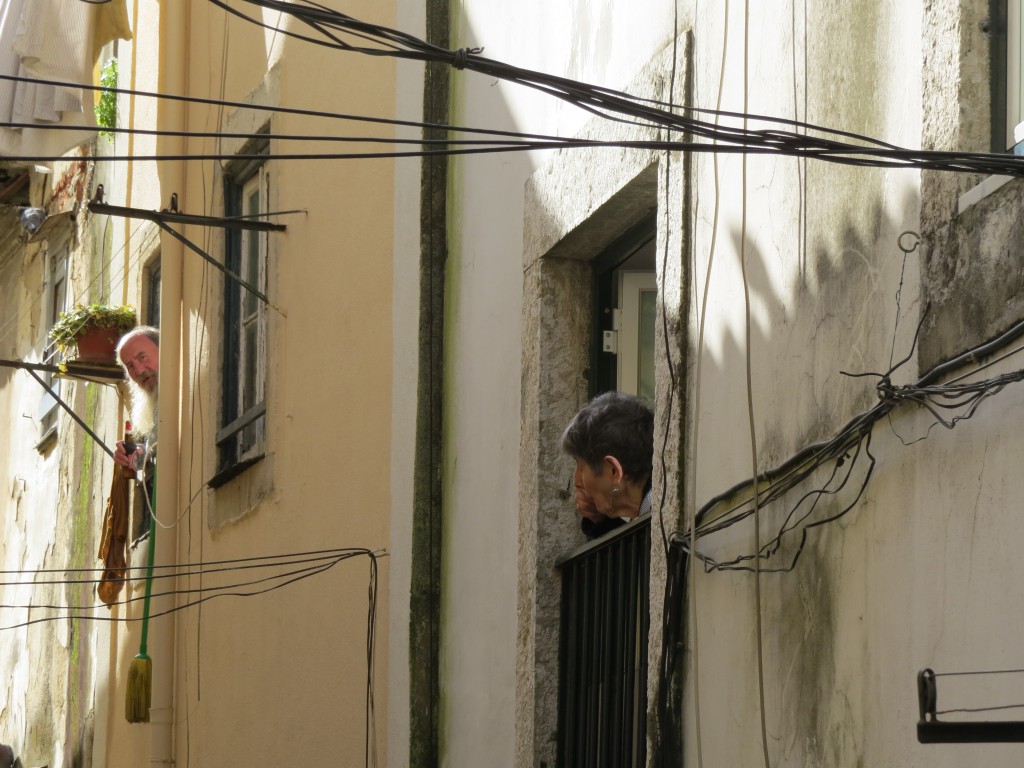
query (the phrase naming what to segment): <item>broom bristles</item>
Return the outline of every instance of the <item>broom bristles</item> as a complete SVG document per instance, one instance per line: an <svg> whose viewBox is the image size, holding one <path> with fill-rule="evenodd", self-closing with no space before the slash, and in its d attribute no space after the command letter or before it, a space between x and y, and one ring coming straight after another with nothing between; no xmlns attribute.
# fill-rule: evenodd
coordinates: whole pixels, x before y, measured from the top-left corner
<svg viewBox="0 0 1024 768"><path fill-rule="evenodd" d="M129 723L148 723L150 719L150 710L152 695L152 662L149 656L140 654L133 658L129 668L126 689L126 718Z"/></svg>

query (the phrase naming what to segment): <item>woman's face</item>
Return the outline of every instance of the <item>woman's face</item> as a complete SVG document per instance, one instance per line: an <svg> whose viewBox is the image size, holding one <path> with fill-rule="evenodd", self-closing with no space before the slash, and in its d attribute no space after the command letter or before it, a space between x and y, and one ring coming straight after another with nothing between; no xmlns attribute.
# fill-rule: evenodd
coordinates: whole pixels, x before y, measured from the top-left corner
<svg viewBox="0 0 1024 768"><path fill-rule="evenodd" d="M614 486L613 473L608 466L603 466L600 474L595 473L590 464L583 460L577 458L573 481L575 487L582 490L592 503L597 512L604 516L610 516L612 512L612 499L611 490Z"/></svg>

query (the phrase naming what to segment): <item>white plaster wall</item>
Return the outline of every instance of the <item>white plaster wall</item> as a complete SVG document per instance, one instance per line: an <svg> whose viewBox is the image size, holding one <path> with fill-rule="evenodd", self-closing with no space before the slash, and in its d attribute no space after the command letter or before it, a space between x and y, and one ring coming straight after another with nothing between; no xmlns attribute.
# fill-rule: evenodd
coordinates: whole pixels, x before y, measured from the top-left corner
<svg viewBox="0 0 1024 768"><path fill-rule="evenodd" d="M56 437L40 449L39 405L43 390L28 372L5 368L0 385L0 411L8 425L0 455L0 475L7 486L0 507L0 567L7 572L0 600L0 665L7 673L0 695L0 740L11 745L27 764L66 765L77 751L87 759L99 733L102 741L108 693L104 647L110 632L98 622L81 621L73 631L64 606L91 606L92 589L64 583L65 569L93 567L104 501L113 465L107 457L63 411L58 412ZM5 358L38 362L46 340L45 274L46 244L18 248L3 266L4 297L0 304L0 336ZM114 389L66 379L56 386L67 403L90 422L102 441L113 445L119 416ZM101 278L91 279L93 235L88 218L80 215L69 258L68 304L99 300ZM120 281L121 273L114 267L112 282ZM59 354L48 362L60 362Z"/></svg>
<svg viewBox="0 0 1024 768"><path fill-rule="evenodd" d="M751 429L757 434L757 470L775 466L807 444L832 435L846 420L875 403L872 379L846 378L838 372L885 371L895 342L897 360L908 352L918 317L918 254L908 256L896 340L896 295L904 259L895 242L901 230L918 228L919 174L765 158L720 158L716 197L714 158L701 156L696 163L696 226L694 255L694 320L700 316L706 277L711 271L704 345L695 351L693 382L699 402L692 429L691 503L696 505L753 473ZM686 720L687 763L697 763L695 719L699 707L704 760L709 764L749 765L763 763L757 657L763 659L768 754L773 764L854 765L908 764L897 759L914 739L914 677L919 666L895 645L902 633L881 617L905 615L901 585L915 576L891 536L915 548L910 522L899 517L909 505L883 497L862 501L844 521L814 531L794 573L761 576L762 636L757 638L755 577L749 573L698 574L694 587L698 608L691 634ZM910 147L920 145L920 5L912 3L797 2L752 4L745 20L743 4L731 4L727 37L723 9L707 7L696 20L696 96L699 106L713 106L719 98L723 38L728 46L720 101L724 109L787 117L850 130ZM704 542L704 551L720 559L754 551L753 526L746 523ZM779 525L787 505L763 510L762 541ZM886 467L877 469L872 493L899 486ZM913 361L893 377L903 383L917 377ZM750 330L746 329L744 278L750 291ZM700 688L694 695L693 653L696 649ZM747 86L744 82L744 32L748 35Z"/></svg>
<svg viewBox="0 0 1024 768"><path fill-rule="evenodd" d="M760 450L763 465L770 466L787 457L798 444L826 435L869 401L861 381L841 377L837 371L884 370L888 365L902 257L895 240L902 230L917 228L917 172L851 168L819 162L803 164L788 158L748 158L745 187L741 157L722 157L718 160L717 230L713 226L716 200L714 158L704 155L696 159L696 221L693 289L695 317L699 317L710 262L713 258L702 364L700 424L709 443L699 445L698 461L709 448L716 453L697 473L696 496L703 499L750 472L745 372L745 319L741 257L745 257L751 301L751 338L755 416L766 444ZM810 121L861 132L911 147L919 144L919 9L913 4L890 4L876 12L879 30L848 35L858 42L836 47L826 35L829 14L841 17L831 3L809 3L811 38L805 45L801 0L751 7L747 111ZM715 106L721 65L722 17L710 9L698 19L696 31L696 97L700 106ZM743 4L732 4L722 108L743 110ZM848 73L849 61L829 72L830 60L855 49L873 60L872 73L910 73L893 84ZM916 273L911 271L902 299L903 312L897 348L906 353L915 325ZM794 46L789 12L796 5L797 40ZM878 50L862 51L862 39L878 39ZM723 432L748 445L736 451ZM784 412L772 407L785 401Z"/></svg>
<svg viewBox="0 0 1024 768"><path fill-rule="evenodd" d="M1011 599L1020 568L1012 548L1018 532L1013 511L1019 504L1017 414L1024 405L1024 390L1008 387L954 430L932 429L928 413L903 409L877 427L872 449L877 461L869 492L843 520L814 530L793 573L762 575L760 604L751 573L699 573L695 585L696 621L690 625L686 706L686 765L751 765L763 763L758 667L763 668L767 751L772 765L1014 765L1024 754L1019 746L921 746L916 741L916 672L927 665L940 671L1020 667L1013 648L1022 623ZM690 268L689 452L685 478L690 510L752 473L751 420L756 439L758 471L775 466L811 442L830 436L852 416L876 403L873 378L848 378L839 372L884 371L910 351L919 317L920 250L905 256L896 243L901 231L920 229L920 178L916 171L868 169L783 159L720 157L700 156L694 160ZM518 439L523 184L544 156L463 158L452 165L452 255L449 263L443 677L444 758L447 765L509 764L516 723L511 715L514 665L517 463L513 447ZM679 24L693 23L696 104L811 121L916 148L922 139L922 30L931 18L924 3L780 0L746 4L682 3ZM482 45L490 58L621 88L672 34L671 3L462 3L452 47ZM588 117L554 100L465 73L454 73L453 123L566 134L578 131ZM753 528L748 522L704 542L705 552L721 559L753 550ZM967 705L1011 701L1013 689L984 687L963 693ZM896 383L912 382L921 374L913 357L892 376ZM766 534L798 495L763 513ZM709 273L705 336L698 347L698 327ZM744 279L750 296L750 331L746 327ZM764 621L759 642L754 628L757 610ZM696 752L700 711L702 754Z"/></svg>
<svg viewBox="0 0 1024 768"><path fill-rule="evenodd" d="M39 426L35 418L41 393L39 386L27 372L5 369L0 375L0 411L8 427L0 457L0 469L5 485L2 497L2 535L0 539L0 568L11 573L0 595L5 606L26 606L39 601L38 588L18 573L44 567L53 545L47 531L54 525L57 515L57 452L41 454L33 448L39 439ZM53 643L53 634L41 628L21 627L0 632L0 667L7 671L0 701L0 740L19 751L26 746L28 726L38 718L32 710L29 691L34 687L34 665L46 640ZM5 358L32 358L37 335L40 309L32 304L30 287L37 272L23 262L24 252L19 248L3 265L0 275L3 286L0 317L0 340ZM11 627L30 620L30 611L11 607L0 611L0 627ZM41 263L44 258L40 249L34 249L34 262ZM45 519L41 519L43 510L50 510Z"/></svg>
<svg viewBox="0 0 1024 768"><path fill-rule="evenodd" d="M814 531L794 573L761 576L762 641L756 639L754 577L743 573L699 575L696 583L699 698L694 695L692 665L686 707L688 764L697 764L695 714L700 707L704 764L762 764L761 711L758 689L758 655L763 663L767 749L772 765L908 765L1017 764L1023 751L1013 746L923 746L916 743L916 672L927 665L943 671L1016 667L1008 657L1018 621L1004 597L1019 573L1004 536L1015 538L1013 521L1000 513L1019 498L1013 459L1018 439L1003 427L1021 405L1021 392L1007 389L952 432L936 428L923 443L903 445L928 432L928 413L908 411L878 425L872 451L879 460L867 496L841 521ZM696 503L752 474L744 359L749 343L759 470L776 465L805 444L833 434L847 419L875 402L872 379L846 379L838 371L885 371L890 365L903 256L895 242L902 229L918 229L918 174L906 171L853 170L816 163L802 176L794 161L751 160L747 163L745 252L739 248L744 196L739 158L720 161L719 227L702 360L694 482ZM851 4L807 3L807 34L801 2L793 25L790 3L751 7L749 112L787 115L854 130L907 146L919 145L922 7L913 3ZM715 100L722 47L707 47L708 36L721 40L722 22L711 15L697 18L697 93L702 106ZM919 253L908 257L895 350L896 360L908 352L921 308L918 303ZM723 106L741 109L744 18L733 3ZM695 257L698 296L708 269L714 202L707 196L699 204ZM747 523L705 542L706 552L720 558L753 550L753 526ZM979 686L958 700L968 706L1009 701L1008 690ZM751 297L751 334L745 335L740 259L745 254ZM698 195L713 185L712 161L698 160ZM917 378L914 359L893 377L900 384ZM763 510L765 533L778 521L782 505ZM962 692L945 682L947 697Z"/></svg>
<svg viewBox="0 0 1024 768"><path fill-rule="evenodd" d="M446 357L445 506L442 641L442 750L444 765L512 765L517 724L515 715L517 610L516 597L520 482L519 465L524 198L526 180L549 158L537 153L472 157L454 161L451 182L451 252L448 269ZM672 38L672 4L665 2L615 3L469 2L456 7L451 47L482 46L487 57L524 67L569 76L620 89ZM572 136L592 117L552 98L467 72L453 73L453 124Z"/></svg>
<svg viewBox="0 0 1024 768"><path fill-rule="evenodd" d="M844 378L839 372L888 369L897 325L896 292L903 274L895 358L908 352L918 317L918 254L904 258L895 241L902 230L918 228L918 173L860 169L783 159L751 159L729 158L719 159L716 230L714 160L706 155L696 160L692 330L694 342L705 277L712 271L701 370L691 484L695 504L751 473L746 371L750 349L753 418L760 470L780 462L810 441L825 437L876 399L869 380ZM946 543L935 543L926 509L955 509L957 477L978 475L964 466L975 439L1006 446L979 418L949 433L908 449L890 436L877 439L878 467L870 495L841 523L819 531L794 574L765 577L762 600L769 752L788 764L951 760L956 752L913 746L914 673L936 656L925 638L943 635L947 615L933 605L947 593L921 572L918 562L946 562ZM518 477L504 442L517 423L505 389L518 347L517 326L497 319L517 317L522 300L514 256L520 247L521 181L542 157L469 159L457 162L453 186L458 239L453 245L448 421L447 496L444 669L448 760L457 765L489 753L504 754L508 728L494 682L507 685L512 603L491 577L514 557L508 501ZM721 107L833 125L911 147L920 144L920 4L796 2L758 4L731 4ZM670 28L671 7L548 7L518 4L515 10L467 3L461 44L485 46L488 57L614 86L623 84ZM698 578L701 697L706 750L716 764L750 764L761 755L751 575L715 574ZM503 117L522 131L575 131L581 124L567 107L498 83L475 84L472 75L456 74L455 123L499 126ZM681 11L695 20L696 97L700 106L715 106L722 59L724 8L703 4ZM716 555L751 547L752 530L741 526L714 543ZM898 415L897 430L920 435L926 427L922 414ZM745 261L751 304L751 331L747 336L741 259ZM935 493L933 450L950 486ZM744 103L744 31L749 35L749 79ZM814 664L802 660L814 644L828 646ZM895 377L903 382L918 376L913 359ZM994 607L977 620L991 630L999 615ZM911 633L899 620L909 614L924 619ZM964 637L956 661L969 665ZM977 577L998 582L998 568ZM692 735L693 693L686 706ZM982 430L983 438L962 436L968 430ZM978 661L993 660L980 646Z"/></svg>

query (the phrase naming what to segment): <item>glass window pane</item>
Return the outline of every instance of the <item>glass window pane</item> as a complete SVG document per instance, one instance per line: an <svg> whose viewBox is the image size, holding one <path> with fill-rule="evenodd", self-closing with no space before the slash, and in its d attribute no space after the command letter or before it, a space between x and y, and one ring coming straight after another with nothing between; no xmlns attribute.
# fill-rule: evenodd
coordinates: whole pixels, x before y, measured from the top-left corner
<svg viewBox="0 0 1024 768"><path fill-rule="evenodd" d="M640 296L640 318L639 325L640 337L638 347L638 379L637 394L653 403L655 394L654 369L654 364L656 309L656 291L641 291Z"/></svg>
<svg viewBox="0 0 1024 768"><path fill-rule="evenodd" d="M258 285L260 255L259 250L260 243L258 233L248 232L245 241L245 250L242 268L242 278L251 285ZM253 292L243 287L243 313L248 316L254 314L258 308L258 299Z"/></svg>
<svg viewBox="0 0 1024 768"><path fill-rule="evenodd" d="M159 326L160 308L161 275L160 268L160 262L158 261L149 269L146 318L146 323L155 326Z"/></svg>
<svg viewBox="0 0 1024 768"><path fill-rule="evenodd" d="M244 370L242 396L242 412L255 405L256 383L256 337L257 327L256 323L249 323L244 330L244 340L242 349Z"/></svg>

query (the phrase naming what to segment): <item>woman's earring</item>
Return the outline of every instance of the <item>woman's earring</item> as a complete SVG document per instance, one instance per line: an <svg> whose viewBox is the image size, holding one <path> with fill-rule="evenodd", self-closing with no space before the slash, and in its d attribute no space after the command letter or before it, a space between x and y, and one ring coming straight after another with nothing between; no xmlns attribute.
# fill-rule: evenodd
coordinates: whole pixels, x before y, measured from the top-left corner
<svg viewBox="0 0 1024 768"><path fill-rule="evenodd" d="M613 494L618 494L622 491L618 485L614 485L610 492Z"/></svg>

